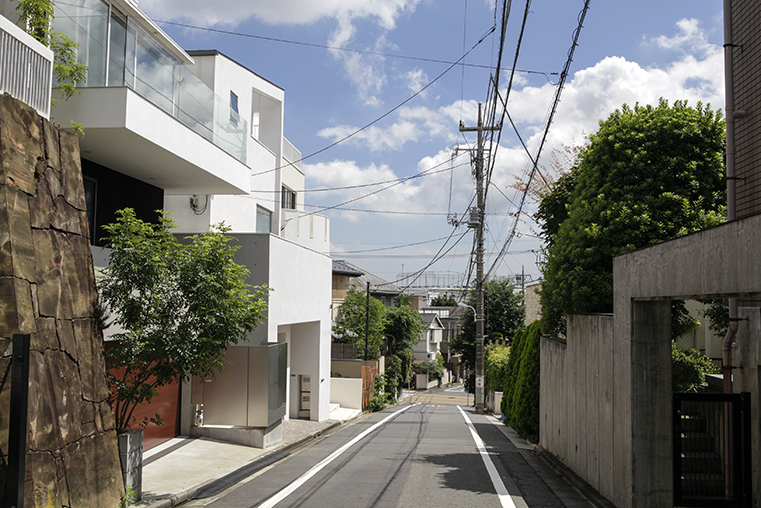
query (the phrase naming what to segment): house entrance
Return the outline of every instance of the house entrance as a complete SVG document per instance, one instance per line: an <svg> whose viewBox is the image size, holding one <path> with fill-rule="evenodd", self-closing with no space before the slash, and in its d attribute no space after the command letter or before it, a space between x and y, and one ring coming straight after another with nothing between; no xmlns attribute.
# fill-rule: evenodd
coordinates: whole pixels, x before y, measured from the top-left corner
<svg viewBox="0 0 761 508"><path fill-rule="evenodd" d="M750 393L744 392L739 394L673 393L674 507L731 507L744 508L752 506L751 420Z"/></svg>

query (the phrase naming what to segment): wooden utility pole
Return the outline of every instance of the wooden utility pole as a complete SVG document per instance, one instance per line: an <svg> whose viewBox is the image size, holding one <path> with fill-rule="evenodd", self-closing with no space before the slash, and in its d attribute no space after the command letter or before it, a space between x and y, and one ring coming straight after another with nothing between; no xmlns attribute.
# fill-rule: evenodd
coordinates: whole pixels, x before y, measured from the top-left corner
<svg viewBox="0 0 761 508"><path fill-rule="evenodd" d="M476 180L477 206L476 210L471 210L468 225L476 230L476 361L476 367L475 408L477 413L483 414L484 410L484 335L485 327L484 304L484 227L485 219L484 170L484 146L483 131L499 131L502 126L484 127L482 120L482 106L479 102L477 127L464 127L461 123L460 132L477 132L477 142L476 155L474 163L474 175Z"/></svg>

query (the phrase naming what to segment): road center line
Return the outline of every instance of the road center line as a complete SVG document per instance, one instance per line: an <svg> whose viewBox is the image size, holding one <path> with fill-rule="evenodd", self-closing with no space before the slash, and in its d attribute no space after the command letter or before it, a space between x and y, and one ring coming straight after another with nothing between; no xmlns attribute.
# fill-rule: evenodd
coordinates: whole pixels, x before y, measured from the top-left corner
<svg viewBox="0 0 761 508"><path fill-rule="evenodd" d="M472 437L489 474L491 480L494 486L501 504L505 508L516 508L516 507L495 466L490 455L487 451L484 443L476 431L474 426L469 418L462 408L458 405L457 407L466 421Z"/></svg>
<svg viewBox="0 0 761 508"><path fill-rule="evenodd" d="M305 483L331 462L337 458L352 446L383 425L393 418L417 404L404 406L405 407L391 414L371 427L367 429L307 471L303 475L258 506L258 508L271 508L275 506L284 499Z"/></svg>

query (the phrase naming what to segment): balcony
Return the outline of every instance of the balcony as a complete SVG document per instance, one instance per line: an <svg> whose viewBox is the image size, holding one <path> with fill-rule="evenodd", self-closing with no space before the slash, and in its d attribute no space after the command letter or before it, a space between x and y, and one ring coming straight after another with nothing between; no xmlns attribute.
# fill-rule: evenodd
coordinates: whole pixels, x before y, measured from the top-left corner
<svg viewBox="0 0 761 508"><path fill-rule="evenodd" d="M35 109L42 117L49 118L51 102L51 90L53 59L53 52L30 36L5 17L0 14L0 94L7 93L13 97L24 102Z"/></svg>
<svg viewBox="0 0 761 508"><path fill-rule="evenodd" d="M65 125L70 119L83 125L86 133L80 144L83 157L162 188L169 194L207 193L222 194L243 194L248 190L250 170L246 165L247 123L225 100L218 96L182 63L192 59L169 41L142 13L134 8L126 15L110 4L92 0L75 0L57 4L53 28L64 33L78 44L77 60L89 66L86 81L77 85L80 94L57 106L55 119Z"/></svg>

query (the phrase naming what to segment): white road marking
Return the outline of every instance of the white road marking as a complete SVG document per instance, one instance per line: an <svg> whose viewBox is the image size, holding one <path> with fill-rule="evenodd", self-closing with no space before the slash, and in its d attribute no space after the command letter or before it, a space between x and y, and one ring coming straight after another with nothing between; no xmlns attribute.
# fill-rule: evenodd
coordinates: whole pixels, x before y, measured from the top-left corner
<svg viewBox="0 0 761 508"><path fill-rule="evenodd" d="M494 486L501 504L505 508L516 508L516 507L493 462L485 447L484 443L478 434L470 419L460 406L457 406L467 424L473 439L489 474L491 480Z"/></svg>
<svg viewBox="0 0 761 508"><path fill-rule="evenodd" d="M275 506L284 499L305 483L331 462L337 458L352 446L360 441L381 426L401 413L418 404L411 404L391 414L371 427L367 429L317 464L293 482L271 497L259 506L259 508L271 508Z"/></svg>

